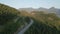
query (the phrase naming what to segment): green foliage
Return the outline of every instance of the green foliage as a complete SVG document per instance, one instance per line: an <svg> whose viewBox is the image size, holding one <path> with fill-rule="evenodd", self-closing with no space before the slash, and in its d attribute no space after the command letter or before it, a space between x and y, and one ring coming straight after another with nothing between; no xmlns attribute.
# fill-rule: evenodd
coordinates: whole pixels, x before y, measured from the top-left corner
<svg viewBox="0 0 60 34"><path fill-rule="evenodd" d="M6 5L2 4L0 4L0 25L6 24L7 22L8 21L9 21L17 17L19 12L15 9Z"/></svg>
<svg viewBox="0 0 60 34"><path fill-rule="evenodd" d="M60 34L60 28L56 28L60 26L60 25L58 25L60 22L59 23L60 19L60 18L59 18L53 13L49 13L37 12L38 11L32 13L36 13L32 15L32 19L34 20L34 24L24 33L27 34Z"/></svg>
<svg viewBox="0 0 60 34"><path fill-rule="evenodd" d="M9 24L9 23L5 25L4 32L4 33L9 34L14 34L14 31L15 33L20 26L20 22L16 22L18 23L13 23Z"/></svg>
<svg viewBox="0 0 60 34"><path fill-rule="evenodd" d="M0 4L0 27L1 25L0 30L0 34L14 34L18 29L19 27L20 29L21 25L25 25L26 22L29 22L30 20L30 18L28 17L24 17L26 16L21 15L20 11L19 11L16 9L3 4ZM27 15L27 14L26 13L26 15ZM27 24L28 24L29 23L27 23Z"/></svg>
<svg viewBox="0 0 60 34"><path fill-rule="evenodd" d="M13 34L17 31L20 26L21 28L21 25L25 25L26 21L28 24L30 22L30 18L34 20L34 22L32 26L24 33L27 34L60 34L60 18L57 17L56 14L52 13L45 13L41 11L40 13L40 11L36 11L36 13L35 11L31 13L35 13L34 14L29 13L25 11L21 12L21 16L20 13L20 12L14 8L8 6L3 4L0 4L0 34ZM16 19L17 19L17 20L16 21Z"/></svg>
<svg viewBox="0 0 60 34"><path fill-rule="evenodd" d="M19 17L20 20L20 12L17 10L15 8L9 7L10 6L4 5L4 4L0 4L0 26L3 26L2 28L0 27L0 29L1 31L0 31L0 34L13 34L14 32L16 32L20 25L20 22L19 21L18 22L17 21L15 22L16 18L18 18ZM17 19L17 20L19 20Z"/></svg>
<svg viewBox="0 0 60 34"><path fill-rule="evenodd" d="M29 23L30 21L30 19L27 15L25 18L25 21Z"/></svg>

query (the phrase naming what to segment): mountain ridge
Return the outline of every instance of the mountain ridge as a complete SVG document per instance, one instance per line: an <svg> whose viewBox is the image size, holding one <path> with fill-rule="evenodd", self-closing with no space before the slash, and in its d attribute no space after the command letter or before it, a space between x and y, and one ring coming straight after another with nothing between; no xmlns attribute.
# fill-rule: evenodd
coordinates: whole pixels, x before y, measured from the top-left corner
<svg viewBox="0 0 60 34"><path fill-rule="evenodd" d="M60 9L58 8L52 7L48 9L46 8L41 7L37 9L31 8L21 8L17 9L20 11L23 10L28 12L37 11L43 11L49 13L54 13L59 16L60 16Z"/></svg>

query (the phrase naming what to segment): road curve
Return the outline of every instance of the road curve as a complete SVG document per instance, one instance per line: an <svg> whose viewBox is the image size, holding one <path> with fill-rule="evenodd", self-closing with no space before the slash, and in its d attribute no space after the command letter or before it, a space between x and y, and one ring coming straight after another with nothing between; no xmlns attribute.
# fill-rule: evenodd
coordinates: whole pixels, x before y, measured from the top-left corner
<svg viewBox="0 0 60 34"><path fill-rule="evenodd" d="M24 34L25 30L26 32L28 28L33 24L33 21L32 18L29 24L24 27L26 28L23 28L20 32L19 30L18 34Z"/></svg>

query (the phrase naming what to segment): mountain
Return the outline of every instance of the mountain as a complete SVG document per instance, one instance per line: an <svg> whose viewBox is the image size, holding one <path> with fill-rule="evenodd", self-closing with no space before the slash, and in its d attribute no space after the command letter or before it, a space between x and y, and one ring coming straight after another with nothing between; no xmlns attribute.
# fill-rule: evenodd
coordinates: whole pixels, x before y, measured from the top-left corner
<svg viewBox="0 0 60 34"><path fill-rule="evenodd" d="M31 8L21 8L17 9L21 11L22 10L31 11L29 12L34 11L44 11L48 9L44 8L41 8L43 7L37 9Z"/></svg>
<svg viewBox="0 0 60 34"><path fill-rule="evenodd" d="M30 12L36 9L31 8L19 8L19 11L28 11Z"/></svg>
<svg viewBox="0 0 60 34"><path fill-rule="evenodd" d="M60 18L57 17L54 13L50 13L46 14L41 11L42 12L34 11L33 10L32 18L34 21L33 25L24 33L27 34L60 34L60 26L59 28L60 24L59 25L60 22ZM30 15L30 17L31 17L31 16Z"/></svg>
<svg viewBox="0 0 60 34"><path fill-rule="evenodd" d="M54 13L56 12L57 15L60 15L60 9L59 9L52 7L48 9L44 8L40 8L36 9L32 8L20 8L19 11L16 9L12 7L2 4L0 4L0 34L16 34L20 31L19 30L25 29L23 28L26 27L29 23L31 18L33 21L33 23L29 29L27 29L27 31L23 34L60 34L60 18L57 17ZM33 14L31 13L27 13L30 12L31 12L32 10ZM49 12L47 13L43 13L46 12ZM44 11L44 12L43 12L43 11Z"/></svg>
<svg viewBox="0 0 60 34"><path fill-rule="evenodd" d="M37 9L31 8L19 8L19 10L23 10L30 11L43 11L54 12L52 13L57 12L57 14L60 10L60 9L53 7L49 8L49 9L41 7Z"/></svg>
<svg viewBox="0 0 60 34"><path fill-rule="evenodd" d="M31 8L19 8L20 12L22 10L29 12L36 11L43 11L49 13L54 13L60 16L60 9L53 7L49 8L49 9L41 7L37 9Z"/></svg>

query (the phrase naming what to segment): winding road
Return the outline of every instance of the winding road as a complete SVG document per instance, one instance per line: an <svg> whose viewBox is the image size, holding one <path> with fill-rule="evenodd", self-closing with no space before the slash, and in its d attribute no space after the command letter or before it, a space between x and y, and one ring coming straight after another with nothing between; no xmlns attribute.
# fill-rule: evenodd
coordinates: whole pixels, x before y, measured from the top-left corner
<svg viewBox="0 0 60 34"><path fill-rule="evenodd" d="M24 34L24 32L28 31L26 30L30 28L29 27L33 24L33 20L31 19L30 23L24 27L21 31L18 32L18 34Z"/></svg>

